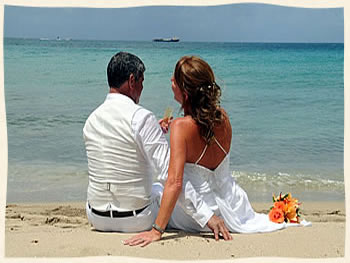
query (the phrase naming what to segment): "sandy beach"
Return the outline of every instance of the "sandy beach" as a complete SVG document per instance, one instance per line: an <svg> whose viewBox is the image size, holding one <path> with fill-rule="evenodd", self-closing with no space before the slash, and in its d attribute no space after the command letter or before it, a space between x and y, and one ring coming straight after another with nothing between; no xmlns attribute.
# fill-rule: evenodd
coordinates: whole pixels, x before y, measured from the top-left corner
<svg viewBox="0 0 350 263"><path fill-rule="evenodd" d="M133 235L131 234L115 233L104 233L93 230L87 221L84 202L77 203L46 203L24 204L7 204L6 208L5 235L5 257L71 257L94 256L117 256L136 257L160 259L191 260L228 259L250 257L272 257L323 258L344 257L345 233L345 207L344 202L304 202L301 207L304 219L312 222L312 227L292 227L276 232L260 234L233 234L233 241L215 241L211 233L193 234L181 232L167 232L160 241L151 244L145 248L124 246L121 241ZM263 203L253 203L254 210L267 213L271 204Z"/></svg>

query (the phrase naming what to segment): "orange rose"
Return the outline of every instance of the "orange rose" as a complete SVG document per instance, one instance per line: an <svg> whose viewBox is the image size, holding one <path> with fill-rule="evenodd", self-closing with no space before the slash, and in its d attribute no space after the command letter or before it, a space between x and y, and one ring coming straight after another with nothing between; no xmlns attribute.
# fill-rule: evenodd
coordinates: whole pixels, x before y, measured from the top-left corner
<svg viewBox="0 0 350 263"><path fill-rule="evenodd" d="M284 202L282 201L278 201L280 202L275 202L274 204L274 208L279 209L283 211L285 211L286 208Z"/></svg>
<svg viewBox="0 0 350 263"><path fill-rule="evenodd" d="M269 213L269 219L273 222L277 223L281 223L284 222L284 214L282 210L274 207L274 208L271 209Z"/></svg>

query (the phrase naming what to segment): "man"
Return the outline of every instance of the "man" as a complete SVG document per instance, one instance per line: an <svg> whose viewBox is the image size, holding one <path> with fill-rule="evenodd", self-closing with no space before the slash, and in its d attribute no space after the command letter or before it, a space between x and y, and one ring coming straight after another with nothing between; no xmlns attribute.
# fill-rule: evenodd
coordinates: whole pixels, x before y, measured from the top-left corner
<svg viewBox="0 0 350 263"><path fill-rule="evenodd" d="M90 115L85 124L83 131L88 161L89 181L87 196L87 214L89 222L98 230L105 231L137 232L151 228L158 210L162 188L160 184L152 186L154 174L162 183L166 179L169 157L169 149L167 141L154 115L149 111L138 105L143 87L145 66L139 58L129 53L121 52L111 58L107 68L108 82L110 89L105 102L101 105Z"/></svg>
<svg viewBox="0 0 350 263"><path fill-rule="evenodd" d="M145 66L139 58L132 54L124 52L119 52L111 58L107 68L107 74L110 90L104 103L91 113L86 122L83 131L88 161L89 180L86 209L89 222L93 225L96 230L105 231L132 232L138 232L150 229L157 215L163 190L163 185L166 179L169 160L169 147L163 132L154 115L149 111L138 105L143 87ZM206 206L199 196L196 196L192 213L203 220L214 233L217 239L220 223L222 228L223 221L213 214ZM175 208L180 212L174 215L181 219L184 213L179 206ZM152 183L155 176L160 183ZM153 227L158 231L157 225Z"/></svg>

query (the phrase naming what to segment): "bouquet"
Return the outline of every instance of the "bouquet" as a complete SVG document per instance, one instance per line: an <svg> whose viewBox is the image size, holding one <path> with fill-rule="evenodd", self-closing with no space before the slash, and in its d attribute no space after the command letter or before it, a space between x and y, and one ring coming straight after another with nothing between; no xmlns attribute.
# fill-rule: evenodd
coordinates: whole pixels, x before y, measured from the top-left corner
<svg viewBox="0 0 350 263"><path fill-rule="evenodd" d="M280 195L276 198L274 194L273 197L274 206L270 208L269 216L269 218L272 222L279 223L284 223L282 222L291 223L300 223L300 213L298 200L291 197L293 196L289 193L284 195L283 196L281 192Z"/></svg>

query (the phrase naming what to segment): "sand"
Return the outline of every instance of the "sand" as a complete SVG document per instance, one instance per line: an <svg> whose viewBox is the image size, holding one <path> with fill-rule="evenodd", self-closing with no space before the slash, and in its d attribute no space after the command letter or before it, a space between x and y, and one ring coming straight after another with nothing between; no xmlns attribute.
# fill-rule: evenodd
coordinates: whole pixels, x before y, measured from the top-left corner
<svg viewBox="0 0 350 263"><path fill-rule="evenodd" d="M5 257L72 257L95 256L121 256L154 259L194 260L229 259L251 257L270 257L325 258L344 257L345 233L345 207L344 202L306 202L302 204L303 218L312 222L312 227L294 227L271 233L257 234L233 234L233 241L227 241L221 240L215 241L211 233L193 234L181 232L167 232L160 241L151 244L145 248L124 246L121 241L133 235L132 234L112 233L104 233L93 230L87 220L85 213L85 203L74 203L7 204L6 208L5 233ZM267 213L271 204L254 203L255 211Z"/></svg>

